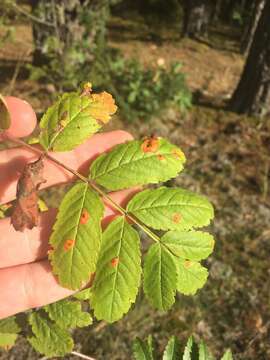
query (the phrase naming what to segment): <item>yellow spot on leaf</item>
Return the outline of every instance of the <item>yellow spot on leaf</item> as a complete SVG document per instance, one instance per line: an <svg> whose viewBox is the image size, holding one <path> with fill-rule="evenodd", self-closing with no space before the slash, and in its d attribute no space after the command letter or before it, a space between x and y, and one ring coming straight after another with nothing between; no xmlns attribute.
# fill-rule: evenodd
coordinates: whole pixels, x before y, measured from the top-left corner
<svg viewBox="0 0 270 360"><path fill-rule="evenodd" d="M181 215L179 213L175 213L174 215L173 213L172 220L173 222L177 224L181 221Z"/></svg>
<svg viewBox="0 0 270 360"><path fill-rule="evenodd" d="M84 84L84 90L89 92L89 94L92 90L92 83L90 82L88 82Z"/></svg>
<svg viewBox="0 0 270 360"><path fill-rule="evenodd" d="M189 268L192 264L192 262L188 260L187 259L184 263L184 267L187 268Z"/></svg>
<svg viewBox="0 0 270 360"><path fill-rule="evenodd" d="M175 147L172 151L172 155L176 158L179 159L184 160L186 159L184 154L180 149L176 148Z"/></svg>

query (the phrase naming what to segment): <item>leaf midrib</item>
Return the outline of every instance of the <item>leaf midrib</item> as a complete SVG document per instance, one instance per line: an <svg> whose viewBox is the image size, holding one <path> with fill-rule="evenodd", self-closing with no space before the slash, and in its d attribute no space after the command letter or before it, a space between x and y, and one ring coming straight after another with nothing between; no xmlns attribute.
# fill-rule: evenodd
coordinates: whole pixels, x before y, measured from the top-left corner
<svg viewBox="0 0 270 360"><path fill-rule="evenodd" d="M63 132L66 128L82 111L86 110L89 105L88 103L85 107L80 108L80 109L75 115L71 116L70 117L70 121L68 121L67 125L59 130L55 135L50 142L48 147L51 148L57 139L59 135L63 133ZM69 100L69 106L68 104L69 110L69 115L70 113L70 109L71 105L70 102L70 98ZM59 117L58 115L58 119L59 121ZM59 105L60 107L60 104Z"/></svg>
<svg viewBox="0 0 270 360"><path fill-rule="evenodd" d="M144 160L150 159L157 156L158 154L159 153L155 153L154 155L149 156L134 160L130 161L115 167L106 172L107 171L102 172L102 173L95 177L92 177L93 180L95 180L105 175L106 176L112 172L116 170L120 169L129 165L132 163L133 164L142 161L146 161ZM170 156L172 157L174 156L170 153L160 153L160 155ZM182 163L181 164L182 166Z"/></svg>
<svg viewBox="0 0 270 360"><path fill-rule="evenodd" d="M114 276L112 291L112 299L110 307L110 313L109 311L110 316L110 320L112 320L112 310L114 303L115 294L116 290L116 278L118 277L119 265L120 261L119 261L116 267L116 270ZM119 259L121 251L122 245L123 235L125 223L125 219L123 217L122 219L121 230L119 242L120 242L117 254L118 259Z"/></svg>
<svg viewBox="0 0 270 360"><path fill-rule="evenodd" d="M181 204L177 203L179 204L170 204L154 205L150 205L146 207L137 208L129 210L128 211L128 212L139 211L150 210L154 208L154 209L166 207L185 207L183 206L195 207L197 208L211 210L211 207L209 206L207 206L192 204L184 203L186 204Z"/></svg>
<svg viewBox="0 0 270 360"><path fill-rule="evenodd" d="M74 238L75 242L75 246L70 250L72 251L71 258L71 265L69 270L70 275L70 279L72 279L72 273L73 263L74 251L76 247L76 241L78 233L80 219L83 208L85 202L86 194L88 190L88 184L85 184L85 187L82 198L80 209L78 213L79 216L77 218L77 223L75 227L75 234Z"/></svg>

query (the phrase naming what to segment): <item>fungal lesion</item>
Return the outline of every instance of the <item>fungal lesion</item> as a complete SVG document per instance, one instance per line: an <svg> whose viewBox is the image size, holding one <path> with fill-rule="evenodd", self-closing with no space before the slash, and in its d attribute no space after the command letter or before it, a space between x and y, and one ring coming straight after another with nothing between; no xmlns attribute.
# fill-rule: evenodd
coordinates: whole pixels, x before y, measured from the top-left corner
<svg viewBox="0 0 270 360"><path fill-rule="evenodd" d="M67 251L74 247L75 243L75 240L73 239L69 239L65 241L64 246L64 250Z"/></svg>
<svg viewBox="0 0 270 360"><path fill-rule="evenodd" d="M156 137L151 137L144 139L142 144L141 147L141 148L144 153L150 153L148 152L156 153L160 146L160 142L158 138Z"/></svg>

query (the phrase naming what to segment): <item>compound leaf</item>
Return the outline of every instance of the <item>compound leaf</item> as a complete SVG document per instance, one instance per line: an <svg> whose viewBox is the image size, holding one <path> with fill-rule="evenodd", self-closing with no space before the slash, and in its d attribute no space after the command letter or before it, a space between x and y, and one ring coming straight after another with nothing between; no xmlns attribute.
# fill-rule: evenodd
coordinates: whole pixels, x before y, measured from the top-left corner
<svg viewBox="0 0 270 360"><path fill-rule="evenodd" d="M105 320L109 322L113 322L121 318L129 309L131 305L135 300L140 282L141 270L141 258L139 244L139 237L137 232L126 222L125 217L119 217L109 224L103 235L102 242L92 294L91 302L96 318Z"/></svg>
<svg viewBox="0 0 270 360"><path fill-rule="evenodd" d="M132 141L115 146L110 152L100 155L92 164L90 170L90 177L108 190L118 190L137 185L141 185L166 181L176 176L183 168L185 161L185 157L181 150L174 145L171 144L166 140L162 138L151 138L141 141Z"/></svg>
<svg viewBox="0 0 270 360"><path fill-rule="evenodd" d="M127 207L127 210L148 226L158 230L188 230L192 228L205 226L209 224L214 215L213 205L204 197L180 188L171 188L161 187L157 189L148 189L137 194L132 198Z"/></svg>
<svg viewBox="0 0 270 360"><path fill-rule="evenodd" d="M172 253L178 257L185 259L198 261L206 258L213 252L214 244L214 240L213 236L206 232L196 231L191 231L187 232L183 231L169 231L160 239Z"/></svg>
<svg viewBox="0 0 270 360"><path fill-rule="evenodd" d="M147 341L144 341L137 337L133 343L132 350L133 348L133 353L135 360L153 360L153 353L152 342L152 338L153 337L149 336Z"/></svg>
<svg viewBox="0 0 270 360"><path fill-rule="evenodd" d="M29 315L28 320L32 328L33 336L28 338L28 340L35 350L48 357L57 356L63 356L66 354L71 352L74 344L69 332L51 321L44 318L36 312Z"/></svg>
<svg viewBox="0 0 270 360"><path fill-rule="evenodd" d="M94 191L89 188L88 184L79 182L72 187L65 196L60 206L57 217L50 240L50 244L52 248L48 254L52 264L54 274L58 276L60 284L65 287L75 290L80 289L82 285L90 279L90 274L94 272L96 268L96 264L100 247L101 237L101 220L103 216L104 207L102 201Z"/></svg>
<svg viewBox="0 0 270 360"><path fill-rule="evenodd" d="M72 301L68 299L66 299L53 303L44 307L44 309L48 314L51 320L55 321L58 326L65 328L69 328L84 327L89 325L92 323L92 319L89 313L82 311L81 305L81 301Z"/></svg>
<svg viewBox="0 0 270 360"><path fill-rule="evenodd" d="M11 124L11 120L9 112L7 106L6 102L3 96L0 93L0 130L6 130L9 128Z"/></svg>
<svg viewBox="0 0 270 360"><path fill-rule="evenodd" d="M54 151L67 151L71 150L82 143L101 128L103 124L107 122L112 114L116 111L117 108L111 95L107 93L95 94L85 94L81 95L75 92L73 93L64 94L54 105L49 108L43 116L40 123L41 130L40 139L40 143L46 150L50 149Z"/></svg>
<svg viewBox="0 0 270 360"><path fill-rule="evenodd" d="M147 297L154 307L164 311L169 309L173 304L175 300L177 277L177 270L175 262L173 257L166 249L161 243L156 243L150 247L145 257L144 270L144 291Z"/></svg>
<svg viewBox="0 0 270 360"><path fill-rule="evenodd" d="M179 341L175 336L171 337L165 349L165 351L163 355L163 360L180 360L180 345Z"/></svg>
<svg viewBox="0 0 270 360"><path fill-rule="evenodd" d="M197 291L199 289L203 287L207 280L208 274L208 270L204 267L198 262L188 260L184 261L179 258L176 262L178 267L177 286L177 290L185 295L194 295Z"/></svg>
<svg viewBox="0 0 270 360"><path fill-rule="evenodd" d="M4 319L0 320L0 349L1 347L7 350L13 346L21 329L20 328L17 323L15 317L11 317Z"/></svg>

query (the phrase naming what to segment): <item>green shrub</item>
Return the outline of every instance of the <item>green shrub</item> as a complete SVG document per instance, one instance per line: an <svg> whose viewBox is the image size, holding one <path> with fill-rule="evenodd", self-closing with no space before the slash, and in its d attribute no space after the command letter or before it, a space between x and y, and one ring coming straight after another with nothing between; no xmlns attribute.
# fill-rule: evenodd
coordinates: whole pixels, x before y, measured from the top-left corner
<svg viewBox="0 0 270 360"><path fill-rule="evenodd" d="M169 106L176 106L180 111L184 111L191 107L191 93L187 86L185 75L181 70L181 63L174 63L167 68L163 66L159 66L156 68L145 68L136 59L127 60L118 56L117 60L109 62L109 74L113 87L111 90L121 107L124 118L130 121L136 119L146 120L159 113L165 108Z"/></svg>

